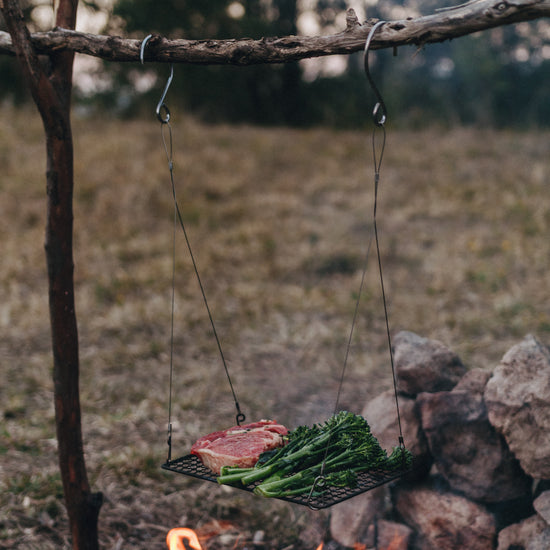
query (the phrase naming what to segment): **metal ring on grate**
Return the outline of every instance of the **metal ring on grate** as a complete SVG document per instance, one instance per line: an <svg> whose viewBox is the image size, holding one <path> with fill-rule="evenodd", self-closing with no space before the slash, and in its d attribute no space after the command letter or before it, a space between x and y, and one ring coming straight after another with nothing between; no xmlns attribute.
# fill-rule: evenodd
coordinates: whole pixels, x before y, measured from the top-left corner
<svg viewBox="0 0 550 550"><path fill-rule="evenodd" d="M379 468L374 468L368 471L359 473L356 487L348 488L329 486L320 494L311 495L311 497L307 494L289 497L280 497L281 500L307 506L313 509L324 509L399 478L410 472L413 468L407 468L389 471ZM180 458L168 461L162 465L163 469L204 480L217 483L217 476L204 466L195 455L187 455ZM236 488L252 492L256 484Z"/></svg>

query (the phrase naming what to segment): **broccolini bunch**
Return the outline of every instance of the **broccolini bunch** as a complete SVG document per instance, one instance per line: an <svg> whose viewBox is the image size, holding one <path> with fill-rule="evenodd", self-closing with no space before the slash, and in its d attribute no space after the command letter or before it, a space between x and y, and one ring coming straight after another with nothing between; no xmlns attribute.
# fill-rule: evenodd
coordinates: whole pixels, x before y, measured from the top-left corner
<svg viewBox="0 0 550 550"><path fill-rule="evenodd" d="M287 442L285 446L262 454L257 464L252 468L224 467L217 481L222 484L241 485L259 484L254 488L254 493L267 497L281 498L313 492L320 493L328 486L353 487L357 484L357 473L374 468L382 468L389 471L410 467L412 460L412 454L403 447L395 447L389 458L372 434L366 420L362 417L346 411L341 411L330 418L323 424L311 427L300 426L287 435Z"/></svg>

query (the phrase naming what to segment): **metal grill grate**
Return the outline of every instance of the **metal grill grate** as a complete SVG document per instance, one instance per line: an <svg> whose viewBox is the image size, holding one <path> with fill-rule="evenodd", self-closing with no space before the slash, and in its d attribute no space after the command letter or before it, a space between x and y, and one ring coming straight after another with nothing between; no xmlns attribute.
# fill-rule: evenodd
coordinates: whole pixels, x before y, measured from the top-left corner
<svg viewBox="0 0 550 550"><path fill-rule="evenodd" d="M399 478L410 472L412 469L402 469L389 472L379 468L374 468L366 472L359 473L357 486L353 488L346 488L329 486L320 494L312 495L310 499L308 494L282 498L280 499L297 504L304 505L314 509L324 509ZM169 461L162 465L163 469L216 483L218 477L205 467L195 455L187 455L180 458ZM252 492L256 484L241 487L241 489Z"/></svg>

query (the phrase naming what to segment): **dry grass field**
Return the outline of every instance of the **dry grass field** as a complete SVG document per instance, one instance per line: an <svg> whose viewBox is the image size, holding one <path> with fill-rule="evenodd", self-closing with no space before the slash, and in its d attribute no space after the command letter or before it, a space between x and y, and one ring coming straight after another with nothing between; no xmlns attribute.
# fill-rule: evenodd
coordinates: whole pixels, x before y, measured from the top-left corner
<svg viewBox="0 0 550 550"><path fill-rule="evenodd" d="M271 416L291 427L324 420L332 412L372 220L373 174L370 131L301 130L202 125L182 114L173 112L175 177L181 206L241 407L250 421ZM328 514L278 501L270 501L161 470L167 451L173 213L169 176L158 123L151 120L75 119L75 274L80 341L81 393L86 454L91 484L106 495L99 522L103 549L162 549L167 531L176 526L193 527L208 538L205 548L315 548L325 533ZM550 303L547 284L550 267L550 132L520 133L462 128L406 131L389 128L380 186L378 219L392 333L406 329L444 342L457 352L468 367L493 368L505 352L529 332L550 343ZM0 548L49 550L69 547L56 455L43 231L45 222L45 157L41 122L31 109L17 112L2 106L0 134L0 232L1 238L0 299ZM183 239L178 232L172 409L173 457L184 455L198 435L233 424L234 406ZM391 376L375 255L371 255L340 405L359 412L366 401L390 386Z"/></svg>

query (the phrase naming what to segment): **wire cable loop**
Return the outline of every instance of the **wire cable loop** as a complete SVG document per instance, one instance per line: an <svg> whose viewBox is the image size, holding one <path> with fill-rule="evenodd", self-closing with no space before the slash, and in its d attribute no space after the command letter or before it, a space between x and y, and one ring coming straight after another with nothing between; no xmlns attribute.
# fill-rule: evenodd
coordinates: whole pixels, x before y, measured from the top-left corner
<svg viewBox="0 0 550 550"><path fill-rule="evenodd" d="M368 62L368 55L371 42L375 32L385 21L379 21L370 30L365 47L365 70L366 76L377 98L377 102L373 110L373 117L374 127L372 135L372 149L374 169L374 192L373 221L364 262L361 279L356 301L339 382L334 410L335 415L338 411L339 401L349 357L354 332L357 321L361 297L363 292L372 242L374 237L377 256L386 330L390 359L396 407L399 435L399 446L404 447L397 391L397 386L389 322L389 318L382 266L377 221L378 196L380 177L380 172L386 144L386 134L385 123L387 119L387 110L382 96L370 74ZM377 129L383 132L378 154L376 139ZM321 478L323 474L330 443L329 439L324 454Z"/></svg>
<svg viewBox="0 0 550 550"><path fill-rule="evenodd" d="M374 217L373 229L376 234L376 197L378 189L379 177L379 173L385 145L385 129L384 125L387 115L384 101L370 74L368 63L368 54L371 42L375 32L385 21L379 21L370 30L365 46L365 72L369 82L378 100L373 111L373 120L375 124L375 128L382 128L383 132L383 139L381 153L379 158L377 158L375 147L375 138L373 133L374 168L375 172L374 182L375 186ZM337 414L344 381L351 349L352 341L358 316L361 299L365 282L368 264L373 237L373 231L371 230L368 242L367 250L365 255L360 283L355 304L354 310L339 381L333 414ZM326 445L322 466L323 473L328 453L330 443L330 438Z"/></svg>
<svg viewBox="0 0 550 550"><path fill-rule="evenodd" d="M383 158L386 142L386 134L385 123L387 119L387 110L383 98L374 81L369 69L368 57L371 41L377 29L383 25L386 21L379 21L371 28L365 45L364 60L365 73L371 87L377 99L373 112L373 121L375 125L372 136L372 150L374 166L374 194L373 225L377 256L379 275L384 312L385 324L391 367L397 418L399 434L398 439L400 447L404 447L404 444L397 388L397 380L395 370L395 366L388 311L379 241L379 236L377 222L378 195L380 176L380 170ZM376 146L376 129L382 129L382 137L379 156L377 153Z"/></svg>
<svg viewBox="0 0 550 550"><path fill-rule="evenodd" d="M157 117L161 124L161 131L162 141L170 175L170 181L174 203L174 227L172 247L172 308L170 328L170 388L168 420L169 430L171 435L172 388L173 376L174 344L174 320L176 277L176 227L178 223L181 228L193 267L212 330L231 392L237 413L235 417L238 425L245 421L246 417L241 410L225 358L214 320L195 258L183 219L176 194L176 185L174 179L174 169L172 127L170 123L170 112L164 101L174 75L172 64L169 78L156 109ZM168 129L168 139L165 134L165 129ZM170 435L168 439L170 445L172 439ZM162 109L166 114L162 117ZM142 43L142 52L145 47Z"/></svg>
<svg viewBox="0 0 550 550"><path fill-rule="evenodd" d="M173 168L174 165L172 155L172 130L169 122L162 122L161 131L164 147L168 162L172 192L175 209L175 215L174 224L178 223L182 230L195 274L200 290L220 356L230 388L237 411L236 419L238 426L246 419L245 415L241 412L234 387L230 376L228 367L218 334L216 327L199 271L198 266L191 245L177 199ZM175 287L175 268L174 266L173 280L172 284L173 288L172 296L174 301ZM168 128L169 135L167 143L164 133L164 128ZM173 265L175 266L175 240L174 242ZM173 335L172 337L171 348L173 348ZM173 319L172 321L172 334L173 332Z"/></svg>
<svg viewBox="0 0 550 550"><path fill-rule="evenodd" d="M165 102L166 97L174 76L173 64L171 64L169 77L156 108L156 115L161 125L161 137L167 160L174 206L173 238L172 251L172 282L171 305L170 350L170 371L168 417L168 461L170 461L171 454L172 432L171 412L172 408L173 369L174 355L174 329L176 258L176 230L178 223L181 227L209 320L237 411L236 416L236 421L239 426L246 418L245 414L241 411L229 372L228 366L225 357L199 272L177 199L174 173L172 128L170 122L170 112ZM144 65L144 54L147 41L153 36L149 34L142 42L140 50L140 60ZM166 128L168 132L168 138L165 134Z"/></svg>

